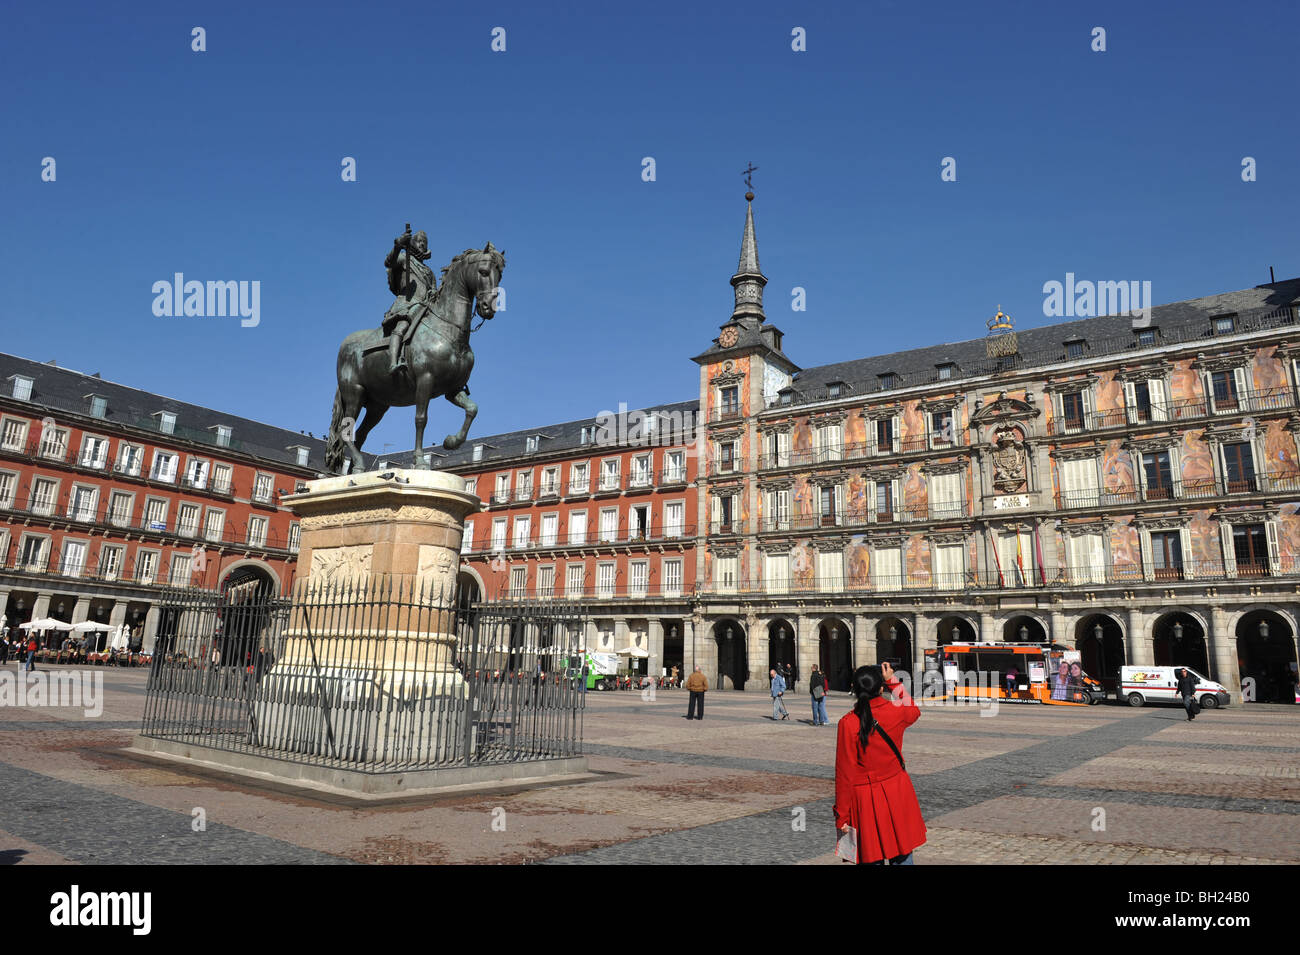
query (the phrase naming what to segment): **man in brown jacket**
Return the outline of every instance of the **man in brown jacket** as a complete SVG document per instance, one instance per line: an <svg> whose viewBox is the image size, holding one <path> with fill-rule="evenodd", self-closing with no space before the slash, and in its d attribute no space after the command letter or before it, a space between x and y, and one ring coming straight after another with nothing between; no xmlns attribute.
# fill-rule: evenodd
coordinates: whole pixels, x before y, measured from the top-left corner
<svg viewBox="0 0 1300 955"><path fill-rule="evenodd" d="M693 672L687 679L685 685L690 694L689 698L687 719L703 719L704 695L709 688L707 679L701 671L700 666L696 665Z"/></svg>

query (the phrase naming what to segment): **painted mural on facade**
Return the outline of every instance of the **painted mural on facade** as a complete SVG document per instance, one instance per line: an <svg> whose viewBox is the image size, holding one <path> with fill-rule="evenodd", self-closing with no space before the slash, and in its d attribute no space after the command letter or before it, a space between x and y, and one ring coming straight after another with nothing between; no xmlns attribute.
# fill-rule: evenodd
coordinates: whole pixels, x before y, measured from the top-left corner
<svg viewBox="0 0 1300 955"><path fill-rule="evenodd" d="M807 417L795 418L791 424L790 441L791 459L794 463L811 461L812 451L812 430Z"/></svg>
<svg viewBox="0 0 1300 955"><path fill-rule="evenodd" d="M790 573L792 587L797 590L812 590L816 588L816 553L811 543L807 542L802 542L794 545L790 552Z"/></svg>
<svg viewBox="0 0 1300 955"><path fill-rule="evenodd" d="M870 578L870 548L864 535L855 535L850 540L845 550L845 573L849 587L863 588L868 586Z"/></svg>
<svg viewBox="0 0 1300 955"><path fill-rule="evenodd" d="M1214 480L1214 467L1212 453L1210 447L1203 439L1204 429L1193 429L1184 433L1179 447L1181 462L1181 478L1187 491L1205 487L1212 487Z"/></svg>
<svg viewBox="0 0 1300 955"><path fill-rule="evenodd" d="M1125 394L1123 383L1116 379L1114 370L1099 372L1095 390L1095 408L1100 413L1122 411L1125 407Z"/></svg>
<svg viewBox="0 0 1300 955"><path fill-rule="evenodd" d="M918 462L909 465L902 483L903 503L905 511L911 515L923 517L928 515L928 485L922 470L922 464Z"/></svg>
<svg viewBox="0 0 1300 955"><path fill-rule="evenodd" d="M1218 522L1211 519L1212 510L1205 509L1193 511L1188 524L1188 533L1193 573L1201 568L1220 567L1222 559L1222 546Z"/></svg>
<svg viewBox="0 0 1300 955"><path fill-rule="evenodd" d="M850 449L848 453L855 456L865 453L865 447L867 439L867 420L859 413L851 412L844 423L843 438L846 448Z"/></svg>
<svg viewBox="0 0 1300 955"><path fill-rule="evenodd" d="M1286 393L1288 386L1284 364L1276 356L1276 346L1258 349L1253 365L1252 379L1254 390L1262 392Z"/></svg>
<svg viewBox="0 0 1300 955"><path fill-rule="evenodd" d="M1203 384L1200 374L1191 367L1193 359L1189 358L1175 362L1170 377L1170 399L1174 407L1204 401L1205 397Z"/></svg>
<svg viewBox="0 0 1300 955"><path fill-rule="evenodd" d="M1142 578L1141 551L1138 529L1133 525L1133 516L1118 516L1110 531L1111 563L1115 573L1120 576L1129 576L1135 578Z"/></svg>
<svg viewBox="0 0 1300 955"><path fill-rule="evenodd" d="M868 512L867 489L867 479L861 474L854 474L849 477L846 483L845 498L845 506L847 513L855 519L863 519Z"/></svg>
<svg viewBox="0 0 1300 955"><path fill-rule="evenodd" d="M1133 465L1132 455L1122 447L1122 442L1118 439L1107 442L1101 458L1102 486L1104 492L1123 495L1135 493L1137 486L1136 476Z"/></svg>
<svg viewBox="0 0 1300 955"><path fill-rule="evenodd" d="M1300 502L1288 502L1279 507L1278 536L1279 561L1284 572L1291 572L1297 565L1297 561L1300 557Z"/></svg>
<svg viewBox="0 0 1300 955"><path fill-rule="evenodd" d="M926 415L920 409L918 401L914 400L904 403L901 415L901 442L905 443L910 441L923 442L927 433Z"/></svg>
<svg viewBox="0 0 1300 955"><path fill-rule="evenodd" d="M816 486L811 484L807 475L798 475L794 478L792 496L793 517L811 519L817 512L818 501Z"/></svg>
<svg viewBox="0 0 1300 955"><path fill-rule="evenodd" d="M1266 423L1264 437L1264 452L1265 464L1260 470L1272 474L1277 477L1294 477L1300 470L1296 458L1296 443L1294 435L1286 429L1286 422L1274 419Z"/></svg>
<svg viewBox="0 0 1300 955"><path fill-rule="evenodd" d="M929 586L931 581L931 549L929 539L920 533L914 533L909 535L905 542L905 563L904 570L907 586Z"/></svg>

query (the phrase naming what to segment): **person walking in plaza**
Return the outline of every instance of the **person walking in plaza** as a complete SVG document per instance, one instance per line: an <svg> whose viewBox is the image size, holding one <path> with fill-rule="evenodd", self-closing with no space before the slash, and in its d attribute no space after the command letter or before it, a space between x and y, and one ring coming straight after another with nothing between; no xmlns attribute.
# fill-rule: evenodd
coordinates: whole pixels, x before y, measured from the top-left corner
<svg viewBox="0 0 1300 955"><path fill-rule="evenodd" d="M35 662L38 646L38 642L36 637L33 635L29 637L27 645L27 654L25 668L25 672L32 672L35 668Z"/></svg>
<svg viewBox="0 0 1300 955"><path fill-rule="evenodd" d="M702 720L704 708L704 696L709 688L707 679L697 663L692 673L686 680L685 686L689 693L688 712L686 718Z"/></svg>
<svg viewBox="0 0 1300 955"><path fill-rule="evenodd" d="M836 787L834 814L837 829L844 834L856 832L856 859L859 864L911 865L913 850L926 842L926 829L914 788L907 773L902 752L903 731L920 717L920 710L895 675L892 666L886 661L878 666L861 666L853 674L852 688L856 698L855 707L838 721L835 773Z"/></svg>
<svg viewBox="0 0 1300 955"><path fill-rule="evenodd" d="M819 726L828 725L828 718L825 706L825 700L828 687L826 680L817 665L813 665L810 680L810 689L813 717L813 726Z"/></svg>
<svg viewBox="0 0 1300 955"><path fill-rule="evenodd" d="M1188 721L1194 720L1199 708L1195 698L1195 691L1199 681L1185 668L1181 668L1178 672L1179 678L1177 682L1177 692L1182 698Z"/></svg>
<svg viewBox="0 0 1300 955"><path fill-rule="evenodd" d="M772 717L773 721L788 720L789 714L782 700L786 686L785 680L775 667L770 672L770 689L773 705L773 712Z"/></svg>

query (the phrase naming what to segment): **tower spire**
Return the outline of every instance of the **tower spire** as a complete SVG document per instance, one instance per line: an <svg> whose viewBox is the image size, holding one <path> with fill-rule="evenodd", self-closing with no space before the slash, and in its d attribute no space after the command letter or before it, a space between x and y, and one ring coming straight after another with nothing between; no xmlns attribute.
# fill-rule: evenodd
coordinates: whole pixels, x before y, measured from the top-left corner
<svg viewBox="0 0 1300 955"><path fill-rule="evenodd" d="M731 320L755 329L766 321L762 303L762 293L767 280L761 271L758 255L752 207L753 196L751 175L757 168L750 164L745 171L747 210L740 257L737 271L730 281L734 289L735 305Z"/></svg>

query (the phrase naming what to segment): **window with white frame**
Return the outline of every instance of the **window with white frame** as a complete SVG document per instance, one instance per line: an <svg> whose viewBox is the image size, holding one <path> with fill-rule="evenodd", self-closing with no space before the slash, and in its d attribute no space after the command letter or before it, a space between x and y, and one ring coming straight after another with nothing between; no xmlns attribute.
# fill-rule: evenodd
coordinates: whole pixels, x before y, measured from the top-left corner
<svg viewBox="0 0 1300 955"><path fill-rule="evenodd" d="M60 561L59 573L65 576L76 577L81 576L86 561L87 545L85 541L72 540L65 538Z"/></svg>
<svg viewBox="0 0 1300 955"><path fill-rule="evenodd" d="M464 481L464 489L466 493L477 496L477 478L466 478Z"/></svg>
<svg viewBox="0 0 1300 955"><path fill-rule="evenodd" d="M583 494L588 492L590 484L589 477L589 463L573 463L570 468L570 476L569 493Z"/></svg>
<svg viewBox="0 0 1300 955"><path fill-rule="evenodd" d="M597 566L597 597L607 598L614 596L616 591L616 564L612 562L600 562Z"/></svg>
<svg viewBox="0 0 1300 955"><path fill-rule="evenodd" d="M71 519L84 522L89 522L96 519L99 491L97 487L81 485L74 485L71 490L68 502L68 515Z"/></svg>
<svg viewBox="0 0 1300 955"><path fill-rule="evenodd" d="M903 585L902 556L902 546L886 546L875 549L874 558L871 563L871 575L874 589L881 591L900 591Z"/></svg>
<svg viewBox="0 0 1300 955"><path fill-rule="evenodd" d="M1058 474L1060 482L1061 502L1064 507L1091 507L1100 505L1100 497L1098 459L1093 457L1058 460Z"/></svg>
<svg viewBox="0 0 1300 955"><path fill-rule="evenodd" d="M843 486L839 484L821 486L818 491L819 503L820 526L837 526L842 524L844 520Z"/></svg>
<svg viewBox="0 0 1300 955"><path fill-rule="evenodd" d="M210 462L203 459L191 458L187 465L185 481L189 486L198 489L206 488L209 474Z"/></svg>
<svg viewBox="0 0 1300 955"><path fill-rule="evenodd" d="M527 572L528 570L526 566L517 566L511 568L510 579L510 594L511 598L516 599L522 598L526 595L527 585Z"/></svg>
<svg viewBox="0 0 1300 955"><path fill-rule="evenodd" d="M109 449L109 439L92 435L84 435L79 461L81 467L99 470L104 468L107 464Z"/></svg>
<svg viewBox="0 0 1300 955"><path fill-rule="evenodd" d="M9 509L13 507L16 495L18 476L15 472L0 472L0 509Z"/></svg>
<svg viewBox="0 0 1300 955"><path fill-rule="evenodd" d="M97 418L105 418L107 409L107 399L102 396L90 395L90 416Z"/></svg>
<svg viewBox="0 0 1300 955"><path fill-rule="evenodd" d="M837 461L843 458L842 424L824 424L817 429L817 461Z"/></svg>
<svg viewBox="0 0 1300 955"><path fill-rule="evenodd" d="M731 556L718 556L714 558L714 575L713 580L715 589L719 592L726 593L735 592L738 584L738 558L732 554Z"/></svg>
<svg viewBox="0 0 1300 955"><path fill-rule="evenodd" d="M630 484L634 487L643 487L651 485L651 462L652 458L650 454L636 455L632 460L632 467Z"/></svg>
<svg viewBox="0 0 1300 955"><path fill-rule="evenodd" d="M555 513L551 513L542 515L540 531L540 545L544 547L550 547L555 546L558 542L558 521L559 515Z"/></svg>
<svg viewBox="0 0 1300 955"><path fill-rule="evenodd" d="M468 553L472 550L473 544L473 536L474 528L473 521L465 521L460 550L462 554ZM294 533L294 528L298 525L292 525L290 537L292 542L295 536ZM289 549L296 549L294 546Z"/></svg>
<svg viewBox="0 0 1300 955"><path fill-rule="evenodd" d="M617 508L605 508L600 511L599 520L599 541L604 542L612 542L617 540L618 516Z"/></svg>
<svg viewBox="0 0 1300 955"><path fill-rule="evenodd" d="M936 543L932 550L932 576L934 588L941 590L960 590L965 588L965 548L963 544L955 542Z"/></svg>
<svg viewBox="0 0 1300 955"><path fill-rule="evenodd" d="M790 436L788 432L772 431L765 436L765 466L771 468L787 467L790 463Z"/></svg>
<svg viewBox="0 0 1300 955"><path fill-rule="evenodd" d="M20 548L19 565L22 570L39 573L44 571L48 559L50 540L47 536L28 535L23 538Z"/></svg>
<svg viewBox="0 0 1300 955"><path fill-rule="evenodd" d="M491 548L493 553L500 553L504 551L506 547L507 531L507 519L503 517L494 519L492 529Z"/></svg>
<svg viewBox="0 0 1300 955"><path fill-rule="evenodd" d="M634 505L628 509L628 525L627 530L628 540L641 540L648 539L651 535L651 521L652 513L650 505Z"/></svg>
<svg viewBox="0 0 1300 955"><path fill-rule="evenodd" d="M516 516L514 523L514 530L513 545L515 549L527 549L531 544L531 517L527 515Z"/></svg>
<svg viewBox="0 0 1300 955"><path fill-rule="evenodd" d="M63 460L67 457L69 434L69 429L53 426L47 426L43 428L39 453L43 457L58 460Z"/></svg>
<svg viewBox="0 0 1300 955"><path fill-rule="evenodd" d="M664 536L671 538L681 537L684 533L684 517L685 507L682 501L665 502L664 511Z"/></svg>
<svg viewBox="0 0 1300 955"><path fill-rule="evenodd" d="M568 597L573 598L583 597L584 592L584 584L585 566L580 563L569 563L566 569L566 593Z"/></svg>
<svg viewBox="0 0 1300 955"><path fill-rule="evenodd" d="M558 466L548 467L543 469L542 473L540 494L544 496L554 496L558 495L559 491L560 470Z"/></svg>
<svg viewBox="0 0 1300 955"><path fill-rule="evenodd" d="M58 488L58 482L51 479L39 478L33 482L29 507L32 513L41 516L50 516L54 514Z"/></svg>
<svg viewBox="0 0 1300 955"><path fill-rule="evenodd" d="M108 512L108 522L114 526L123 527L129 525L133 504L133 496L127 493L115 491L111 494Z"/></svg>
<svg viewBox="0 0 1300 955"><path fill-rule="evenodd" d="M218 542L222 540L224 529L225 512L221 510L209 508L206 513L204 529L204 538L209 541Z"/></svg>
<svg viewBox="0 0 1300 955"><path fill-rule="evenodd" d="M212 490L221 493L231 493L232 468L228 465L222 464L216 464L213 469L212 474Z"/></svg>
<svg viewBox="0 0 1300 955"><path fill-rule="evenodd" d="M33 379L25 376L15 375L13 378L13 390L12 394L15 399L25 401L30 400L33 386Z"/></svg>
<svg viewBox="0 0 1300 955"><path fill-rule="evenodd" d="M667 596L677 596L681 594L683 582L683 563L680 558L663 559L661 566L663 594Z"/></svg>
<svg viewBox="0 0 1300 955"><path fill-rule="evenodd" d="M587 513L583 511L574 511L569 513L568 528L568 544L573 545L581 545L586 543L587 533Z"/></svg>
<svg viewBox="0 0 1300 955"><path fill-rule="evenodd" d="M929 510L931 518L941 520L949 519L963 515L965 510L965 501L963 475L959 472L954 471L946 473L929 475Z"/></svg>
<svg viewBox="0 0 1300 955"><path fill-rule="evenodd" d="M790 557L788 552L781 551L776 553L765 553L764 558L764 578L765 592L771 594L783 594L789 591L789 575Z"/></svg>
<svg viewBox="0 0 1300 955"><path fill-rule="evenodd" d="M483 456L484 445L480 444L474 444L472 447L472 460L476 462L481 461Z"/></svg>
<svg viewBox="0 0 1300 955"><path fill-rule="evenodd" d="M531 454L537 452L539 445L539 440L538 436L530 436L526 438L526 453Z"/></svg>
<svg viewBox="0 0 1300 955"><path fill-rule="evenodd" d="M619 485L620 463L619 458L602 460L601 483L600 490L610 490L617 489Z"/></svg>
<svg viewBox="0 0 1300 955"><path fill-rule="evenodd" d="M298 552L300 548L300 542L301 528L298 522L290 523L287 541L287 549L292 552ZM472 534L472 523L471 521L467 532Z"/></svg>
<svg viewBox="0 0 1300 955"><path fill-rule="evenodd" d="M816 578L818 590L823 593L836 593L844 590L844 556L841 550L818 551L816 561Z"/></svg>
<svg viewBox="0 0 1300 955"><path fill-rule="evenodd" d="M144 522L145 529L153 531L165 531L167 526L168 501L161 498L147 498L145 503Z"/></svg>
<svg viewBox="0 0 1300 955"><path fill-rule="evenodd" d="M106 580L117 580L121 574L125 548L121 546L104 544L101 549L99 561L98 576Z"/></svg>
<svg viewBox="0 0 1300 955"><path fill-rule="evenodd" d="M713 513L712 518L714 532L728 534L735 532L734 522L737 518L736 495L729 493L713 495L712 502Z"/></svg>
<svg viewBox="0 0 1300 955"><path fill-rule="evenodd" d="M956 443L954 412L951 408L933 410L929 413L930 433L930 447L947 447Z"/></svg>
<svg viewBox="0 0 1300 955"><path fill-rule="evenodd" d="M193 537L198 534L201 509L199 505L192 503L183 503L178 507L176 528L178 535Z"/></svg>
<svg viewBox="0 0 1300 955"><path fill-rule="evenodd" d="M1142 380L1132 380L1124 382L1125 402L1129 423L1137 423L1168 420L1168 408L1165 397L1165 385L1162 378L1153 377Z"/></svg>
<svg viewBox="0 0 1300 955"><path fill-rule="evenodd" d="M214 427L215 435L215 443L221 447L229 447L231 441L232 429L228 426L222 425L218 425Z"/></svg>
<svg viewBox="0 0 1300 955"><path fill-rule="evenodd" d="M162 433L173 434L175 430L176 420L176 414L169 412L159 412L158 417L159 429Z"/></svg>
<svg viewBox="0 0 1300 955"><path fill-rule="evenodd" d="M1054 410L1057 418L1060 422L1059 433L1070 434L1081 432L1088 428L1093 419L1093 414L1095 410L1093 392L1089 386L1065 391L1058 391L1053 396Z"/></svg>
<svg viewBox="0 0 1300 955"><path fill-rule="evenodd" d="M174 453L156 450L154 454L150 475L150 479L161 483L175 483L179 461L179 456Z"/></svg>
<svg viewBox="0 0 1300 955"><path fill-rule="evenodd" d="M122 443L119 448L117 470L121 473L133 476L139 476L143 465L144 455L144 449L137 445Z"/></svg>
<svg viewBox="0 0 1300 955"><path fill-rule="evenodd" d="M901 504L901 482L899 478L875 479L867 481L867 500L872 522L892 522L900 520Z"/></svg>
<svg viewBox="0 0 1300 955"><path fill-rule="evenodd" d="M248 526L248 544L255 547L264 547L267 539L268 523L267 518L255 516L250 518Z"/></svg>
<svg viewBox="0 0 1300 955"><path fill-rule="evenodd" d="M1008 587L1027 586L1034 582L1035 570L1033 539L1032 533L1027 529L1001 533L996 536L1001 575L1001 584Z"/></svg>
<svg viewBox="0 0 1300 955"><path fill-rule="evenodd" d="M135 577L138 583L149 584L153 583L157 574L159 558L159 552L150 550L137 550L136 557L136 572Z"/></svg>
<svg viewBox="0 0 1300 955"><path fill-rule="evenodd" d="M6 450L21 451L25 448L29 424L26 420L11 418L5 418L0 433L0 447Z"/></svg>
<svg viewBox="0 0 1300 955"><path fill-rule="evenodd" d="M732 473L738 470L739 464L738 460L739 442L734 440L718 441L717 448L717 473Z"/></svg>
<svg viewBox="0 0 1300 955"><path fill-rule="evenodd" d="M681 482L686 480L685 458L684 451L666 451L664 458L665 463L664 474L664 481L669 482Z"/></svg>
<svg viewBox="0 0 1300 955"><path fill-rule="evenodd" d="M1066 535L1066 581L1071 584L1104 584L1106 580L1106 556L1103 535L1099 532Z"/></svg>
<svg viewBox="0 0 1300 955"><path fill-rule="evenodd" d="M192 558L190 554L177 551L173 553L170 563L168 579L171 586L182 587L189 585L192 569Z"/></svg>
<svg viewBox="0 0 1300 955"><path fill-rule="evenodd" d="M629 562L629 595L635 597L645 597L648 591L649 565L646 560L639 560Z"/></svg>
<svg viewBox="0 0 1300 955"><path fill-rule="evenodd" d="M252 496L254 501L265 503L271 500L273 485L273 475L260 472L256 474Z"/></svg>
<svg viewBox="0 0 1300 955"><path fill-rule="evenodd" d="M537 596L542 599L547 599L554 596L555 574L555 567L552 565L538 566L537 579Z"/></svg>
<svg viewBox="0 0 1300 955"><path fill-rule="evenodd" d="M879 455L898 453L900 445L901 416L879 417L867 423L868 453Z"/></svg>
<svg viewBox="0 0 1300 955"><path fill-rule="evenodd" d="M494 503L503 503L509 499L510 487L510 473L502 473L496 475L495 480Z"/></svg>
<svg viewBox="0 0 1300 955"><path fill-rule="evenodd" d="M526 501L532 499L533 487L533 471L531 469L518 472L516 479L515 498L519 501Z"/></svg>

